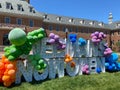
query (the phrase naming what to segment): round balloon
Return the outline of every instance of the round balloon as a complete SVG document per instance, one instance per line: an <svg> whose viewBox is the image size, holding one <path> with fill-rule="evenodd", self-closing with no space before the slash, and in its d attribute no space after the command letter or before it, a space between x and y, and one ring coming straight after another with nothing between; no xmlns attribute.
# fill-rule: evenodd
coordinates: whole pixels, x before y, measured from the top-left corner
<svg viewBox="0 0 120 90"><path fill-rule="evenodd" d="M16 29L11 30L8 36L8 38L12 44L16 45L17 46L23 45L26 41L26 34L23 30L19 28L14 28Z"/></svg>

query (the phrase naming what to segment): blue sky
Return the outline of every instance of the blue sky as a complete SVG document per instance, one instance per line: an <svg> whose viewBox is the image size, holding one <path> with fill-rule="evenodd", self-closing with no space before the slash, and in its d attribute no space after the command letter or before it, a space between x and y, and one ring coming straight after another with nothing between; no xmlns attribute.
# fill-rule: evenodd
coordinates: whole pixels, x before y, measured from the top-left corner
<svg viewBox="0 0 120 90"><path fill-rule="evenodd" d="M117 21L120 20L120 0L31 0L31 2L30 2L34 8L40 12L44 12L49 14L53 14L65 16L69 16L79 18L91 19L92 20L102 21L106 23L108 22L108 16L109 12L112 12L113 16L113 21Z"/></svg>

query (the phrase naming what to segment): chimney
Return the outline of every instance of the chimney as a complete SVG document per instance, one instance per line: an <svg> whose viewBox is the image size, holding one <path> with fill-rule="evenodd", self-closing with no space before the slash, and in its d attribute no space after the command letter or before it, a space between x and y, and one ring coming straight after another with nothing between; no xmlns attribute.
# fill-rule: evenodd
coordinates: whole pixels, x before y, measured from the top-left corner
<svg viewBox="0 0 120 90"><path fill-rule="evenodd" d="M26 0L26 2L30 3L30 0Z"/></svg>
<svg viewBox="0 0 120 90"><path fill-rule="evenodd" d="M111 24L113 22L113 18L112 13L109 13L108 22L108 24Z"/></svg>

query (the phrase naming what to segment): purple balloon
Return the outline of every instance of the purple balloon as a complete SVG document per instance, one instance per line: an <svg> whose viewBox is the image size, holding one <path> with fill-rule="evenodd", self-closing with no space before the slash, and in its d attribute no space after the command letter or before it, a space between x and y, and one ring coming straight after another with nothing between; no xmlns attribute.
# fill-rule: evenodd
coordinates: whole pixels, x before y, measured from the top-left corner
<svg viewBox="0 0 120 90"><path fill-rule="evenodd" d="M62 46L62 49L65 49L66 47L66 45L64 43Z"/></svg>
<svg viewBox="0 0 120 90"><path fill-rule="evenodd" d="M57 42L59 40L59 36L57 35L55 35L54 38Z"/></svg>
<svg viewBox="0 0 120 90"><path fill-rule="evenodd" d="M50 38L54 39L55 35L54 33L50 33L49 35L49 39Z"/></svg>
<svg viewBox="0 0 120 90"><path fill-rule="evenodd" d="M97 39L97 36L94 36L91 38L96 39Z"/></svg>
<svg viewBox="0 0 120 90"><path fill-rule="evenodd" d="M94 32L93 34L92 32L91 37L95 36Z"/></svg>
<svg viewBox="0 0 120 90"><path fill-rule="evenodd" d="M105 51L104 54L105 55L109 54Z"/></svg>
<svg viewBox="0 0 120 90"><path fill-rule="evenodd" d="M53 39L49 39L49 41L47 41L51 44L54 44L55 42L55 40Z"/></svg>
<svg viewBox="0 0 120 90"><path fill-rule="evenodd" d="M99 32L97 31L94 33L97 37L99 34Z"/></svg>
<svg viewBox="0 0 120 90"><path fill-rule="evenodd" d="M102 36L105 38L108 36L105 34Z"/></svg>

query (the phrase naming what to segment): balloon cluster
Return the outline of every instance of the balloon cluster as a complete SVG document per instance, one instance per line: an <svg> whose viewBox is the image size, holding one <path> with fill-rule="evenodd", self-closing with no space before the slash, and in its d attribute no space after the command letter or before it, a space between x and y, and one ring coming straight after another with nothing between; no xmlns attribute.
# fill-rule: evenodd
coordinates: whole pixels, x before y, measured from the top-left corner
<svg viewBox="0 0 120 90"><path fill-rule="evenodd" d="M12 30L9 34L9 39L12 44L11 46L7 47L4 48L5 54L6 57L11 61L15 60L20 56L23 54L28 55L32 48L32 45L36 42L45 37L45 34L44 29L40 28L40 29L27 33L29 34L26 36L24 31L22 29L16 28ZM15 33L19 32L19 35Z"/></svg>
<svg viewBox="0 0 120 90"><path fill-rule="evenodd" d="M104 32L99 32L97 31L93 33L92 32L91 37L93 39L91 39L93 43L97 44L102 40L105 38L106 38L106 34L102 33Z"/></svg>
<svg viewBox="0 0 120 90"><path fill-rule="evenodd" d="M45 69L47 66L47 64L45 64L43 59L41 58L39 54L34 54L36 55L29 55L28 57L28 61L29 59L31 63L35 68L37 70Z"/></svg>
<svg viewBox="0 0 120 90"><path fill-rule="evenodd" d="M65 56L65 62L68 63L70 62L71 64L70 63L71 67L75 67L75 62L74 62L72 57L68 54L66 55Z"/></svg>
<svg viewBox="0 0 120 90"><path fill-rule="evenodd" d="M61 41L59 36L53 33L51 33L50 32L49 37L48 43L52 44L56 44L57 46L57 48L58 50L65 49L66 45Z"/></svg>
<svg viewBox="0 0 120 90"><path fill-rule="evenodd" d="M2 56L2 59L0 61L0 82L4 84L4 86L8 87L12 85L11 84L15 82L16 70L16 62L14 61L15 62L11 62L4 56Z"/></svg>
<svg viewBox="0 0 120 90"><path fill-rule="evenodd" d="M75 43L77 40L77 35L75 34L69 34L69 38L72 43Z"/></svg>
<svg viewBox="0 0 120 90"><path fill-rule="evenodd" d="M88 76L89 72L90 74L89 67L87 64L83 66L82 69L83 74L87 74Z"/></svg>
<svg viewBox="0 0 120 90"><path fill-rule="evenodd" d="M113 71L111 72L116 71L120 71L120 63L117 62L118 58L118 55L116 53L112 53L111 55L105 57L105 66L107 71Z"/></svg>
<svg viewBox="0 0 120 90"><path fill-rule="evenodd" d="M79 38L78 41L78 45L82 46L86 45L87 41L83 38Z"/></svg>

